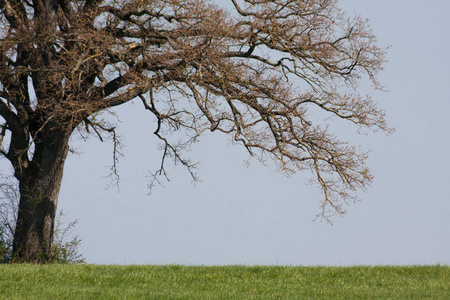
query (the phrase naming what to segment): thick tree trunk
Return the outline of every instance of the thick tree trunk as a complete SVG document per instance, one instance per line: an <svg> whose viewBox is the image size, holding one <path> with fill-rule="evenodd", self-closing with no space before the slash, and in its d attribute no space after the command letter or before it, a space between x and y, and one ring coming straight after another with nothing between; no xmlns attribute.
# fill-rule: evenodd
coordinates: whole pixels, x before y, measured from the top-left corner
<svg viewBox="0 0 450 300"><path fill-rule="evenodd" d="M13 250L13 260L17 262L25 262L44 263L52 260L52 247L55 217L59 192L63 174L64 163L68 153L68 145L70 133L59 129L54 129L49 132L42 133L35 142L35 150L32 160L26 170L18 177L20 184L20 200L18 218L14 237Z"/></svg>

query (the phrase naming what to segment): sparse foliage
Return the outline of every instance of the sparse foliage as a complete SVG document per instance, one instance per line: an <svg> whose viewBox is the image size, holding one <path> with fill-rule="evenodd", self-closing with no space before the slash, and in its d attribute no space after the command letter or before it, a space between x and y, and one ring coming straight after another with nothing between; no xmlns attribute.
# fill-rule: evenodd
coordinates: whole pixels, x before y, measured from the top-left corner
<svg viewBox="0 0 450 300"><path fill-rule="evenodd" d="M76 235L72 235L73 231L78 223L78 220L72 221L66 224L64 221L66 215L61 210L56 219L53 244L52 261L58 263L66 263L75 264L84 263L85 260L79 249L81 243L81 239Z"/></svg>
<svg viewBox="0 0 450 300"><path fill-rule="evenodd" d="M4 179L2 177L3 181L0 185L0 263L10 262L12 255L13 238L14 236L15 226L17 219L19 196L17 188L10 180Z"/></svg>
<svg viewBox="0 0 450 300"><path fill-rule="evenodd" d="M350 18L338 8L336 0L231 0L232 12L204 0L32 0L28 1L0 0L0 134L1 154L9 160L20 183L20 204L13 254L18 261L40 261L50 257L57 200L70 136L75 130L101 138L105 133L112 136L117 146L114 128L99 118L99 113L138 98L156 121L155 135L162 141L162 165L155 175L166 175L165 163L168 156L185 167L193 176L194 165L182 152L205 131L225 133L236 143L244 146L250 154L262 160L273 158L282 170L288 174L309 169L324 193L321 215L344 214L343 204L354 199L354 191L366 188L373 178L365 164L366 155L336 138L325 123L315 124L308 114L311 109L354 123L359 128L388 131L383 112L378 109L370 97L357 93L358 83L362 77L368 78L376 88L381 88L376 76L384 61L385 51L378 47L366 20L359 17ZM175 141L170 133L183 131L185 139Z"/></svg>

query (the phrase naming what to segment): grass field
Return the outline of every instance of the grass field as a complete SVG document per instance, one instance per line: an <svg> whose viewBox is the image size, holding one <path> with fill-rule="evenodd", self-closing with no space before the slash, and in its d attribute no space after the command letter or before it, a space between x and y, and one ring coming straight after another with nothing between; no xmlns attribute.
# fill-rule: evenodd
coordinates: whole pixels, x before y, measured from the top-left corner
<svg viewBox="0 0 450 300"><path fill-rule="evenodd" d="M383 266L369 267L365 266L345 267L278 267L256 266L252 267L238 266L208 267L176 266L115 266L93 265L58 265L0 265L0 299L450 299L450 266L415 266L399 267Z"/></svg>

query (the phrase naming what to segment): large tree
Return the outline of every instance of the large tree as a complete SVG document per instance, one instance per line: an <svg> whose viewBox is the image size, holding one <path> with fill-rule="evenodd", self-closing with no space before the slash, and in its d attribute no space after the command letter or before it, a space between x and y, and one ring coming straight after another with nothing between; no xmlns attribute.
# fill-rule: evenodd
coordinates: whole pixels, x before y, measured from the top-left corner
<svg viewBox="0 0 450 300"><path fill-rule="evenodd" d="M317 117L319 111L353 123L359 128L388 130L382 113L368 96L360 95L356 89L361 77L369 78L377 89L381 87L375 78L384 61L385 51L379 47L366 21L358 17L349 18L337 6L336 0L230 0L229 11L210 2L200 0L0 0L0 137L1 153L11 164L20 189L20 205L13 246L15 260L23 262L44 262L50 260L57 202L71 135L76 131L101 137L105 133L114 134L114 128L99 117L101 112L135 99L139 100L156 120L154 133L163 145L161 168L158 173L164 175L164 161L169 156L189 169L193 167L181 151L206 131L224 132L260 159L273 158L283 172L289 173L309 169L324 193L321 214L343 213L342 204L353 198L355 190L366 188L373 178L365 164L366 155L340 141L330 132L326 123L315 124L308 116L308 110L314 109L314 120L323 120ZM170 133L183 130L184 141L171 142Z"/></svg>

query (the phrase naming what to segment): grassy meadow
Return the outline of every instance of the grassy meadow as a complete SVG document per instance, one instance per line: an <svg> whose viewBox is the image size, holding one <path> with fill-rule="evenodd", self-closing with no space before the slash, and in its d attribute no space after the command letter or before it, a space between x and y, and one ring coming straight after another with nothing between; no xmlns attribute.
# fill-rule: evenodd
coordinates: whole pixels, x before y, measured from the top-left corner
<svg viewBox="0 0 450 300"><path fill-rule="evenodd" d="M450 266L393 266L315 267L247 266L220 266L214 267L169 265L165 266L65 265L58 264L44 265L34 265L19 264L15 265L0 265L0 299L450 299Z"/></svg>

